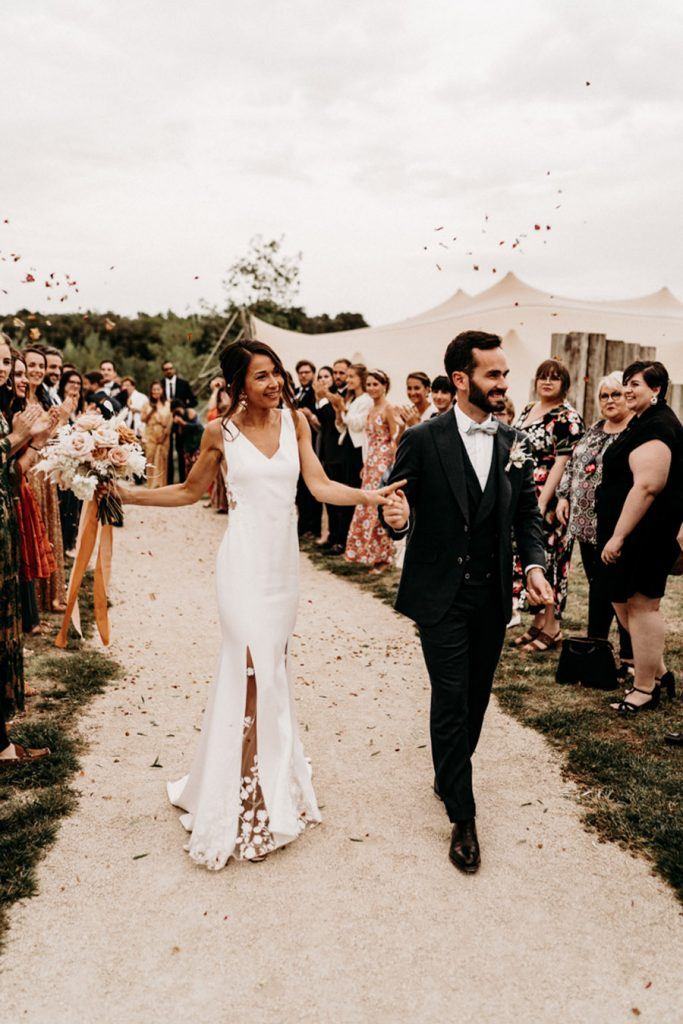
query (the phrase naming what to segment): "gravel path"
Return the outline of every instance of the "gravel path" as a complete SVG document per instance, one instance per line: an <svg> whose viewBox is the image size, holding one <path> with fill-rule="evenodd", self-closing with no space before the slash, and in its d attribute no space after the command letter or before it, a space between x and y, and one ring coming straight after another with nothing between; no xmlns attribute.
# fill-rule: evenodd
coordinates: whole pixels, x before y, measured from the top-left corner
<svg viewBox="0 0 683 1024"><path fill-rule="evenodd" d="M92 742L81 780L82 801L40 869L40 896L15 908L0 983L0 1019L35 1024L137 1024L244 1021L271 1024L374 1022L613 1024L634 1020L670 1024L681 1020L679 907L665 885L650 875L647 864L583 831L572 788L561 779L558 759L542 738L491 707L475 765L484 866L476 877L463 877L447 862L448 821L433 794L427 730L428 687L412 625L350 584L317 571L302 557L302 598L294 650L298 711L325 823L261 864L234 864L215 875L193 865L183 850L184 834L163 786L188 768L219 643L213 579L214 552L226 521L198 507L173 512L129 509L126 529L116 538L112 652L126 668L126 679L97 700L81 725Z"/></svg>

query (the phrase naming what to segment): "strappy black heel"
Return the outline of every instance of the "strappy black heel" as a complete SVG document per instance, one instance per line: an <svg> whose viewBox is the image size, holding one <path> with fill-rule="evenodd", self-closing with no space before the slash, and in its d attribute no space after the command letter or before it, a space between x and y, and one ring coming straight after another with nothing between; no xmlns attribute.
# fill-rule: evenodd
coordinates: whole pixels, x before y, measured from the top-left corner
<svg viewBox="0 0 683 1024"><path fill-rule="evenodd" d="M652 711L658 709L660 705L661 693L661 684L656 682L653 691L646 691L636 687L630 689L616 707L619 714L631 716L644 711ZM642 693L650 697L650 700L641 704L633 704L628 701L628 697L635 692Z"/></svg>
<svg viewBox="0 0 683 1024"><path fill-rule="evenodd" d="M673 701L676 695L675 676L673 672L668 671L661 677L656 677L663 690L665 690L669 701Z"/></svg>

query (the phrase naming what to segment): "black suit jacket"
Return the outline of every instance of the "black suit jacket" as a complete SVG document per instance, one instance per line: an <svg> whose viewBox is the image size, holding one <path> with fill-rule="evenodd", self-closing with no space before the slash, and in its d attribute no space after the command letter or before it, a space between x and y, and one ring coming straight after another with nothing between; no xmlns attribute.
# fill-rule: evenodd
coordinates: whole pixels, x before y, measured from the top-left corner
<svg viewBox="0 0 683 1024"><path fill-rule="evenodd" d="M462 583L469 544L469 508L464 465L465 451L452 409L406 431L401 440L389 482L406 479L405 491L411 510L405 559L395 607L420 625L435 625L450 608ZM534 564L545 566L545 549L541 518L536 498L531 461L507 469L512 443L524 435L501 423L494 439L497 450L496 471L498 475L497 515L500 543L499 578L504 612L509 620L512 603L512 529L523 566ZM405 536L384 525L394 539Z"/></svg>
<svg viewBox="0 0 683 1024"><path fill-rule="evenodd" d="M197 406L198 400L193 391L190 385L186 380L176 376L174 400L182 401L186 408L188 407L193 408ZM166 379L164 379L163 387L165 395L167 392Z"/></svg>

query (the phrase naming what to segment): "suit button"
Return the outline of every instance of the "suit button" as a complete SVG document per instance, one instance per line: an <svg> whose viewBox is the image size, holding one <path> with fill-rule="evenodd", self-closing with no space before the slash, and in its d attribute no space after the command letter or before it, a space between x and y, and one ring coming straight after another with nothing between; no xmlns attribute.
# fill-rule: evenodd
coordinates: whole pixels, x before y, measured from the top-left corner
<svg viewBox="0 0 683 1024"><path fill-rule="evenodd" d="M465 573L464 576L465 579L468 580L470 579L470 573Z"/></svg>
<svg viewBox="0 0 683 1024"><path fill-rule="evenodd" d="M463 560L463 559L460 555L457 559L457 563L460 565L462 564Z"/></svg>
<svg viewBox="0 0 683 1024"><path fill-rule="evenodd" d="M467 533L469 529L467 524L465 524L464 527L464 532Z"/></svg>
<svg viewBox="0 0 683 1024"><path fill-rule="evenodd" d="M486 578L489 579L490 579L492 574L489 572L486 573Z"/></svg>
<svg viewBox="0 0 683 1024"><path fill-rule="evenodd" d="M470 557L468 554L465 559L468 563L470 561Z"/></svg>

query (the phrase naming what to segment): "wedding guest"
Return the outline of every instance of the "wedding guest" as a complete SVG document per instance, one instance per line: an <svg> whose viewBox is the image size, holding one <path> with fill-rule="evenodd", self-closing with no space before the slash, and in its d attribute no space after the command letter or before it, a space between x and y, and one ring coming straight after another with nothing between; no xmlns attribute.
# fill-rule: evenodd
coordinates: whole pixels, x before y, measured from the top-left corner
<svg viewBox="0 0 683 1024"><path fill-rule="evenodd" d="M47 392L53 405L60 405L59 392L59 385L63 370L63 358L60 350L53 347L46 347L44 351L46 358L46 368L45 383Z"/></svg>
<svg viewBox="0 0 683 1024"><path fill-rule="evenodd" d="M209 397L207 407L207 412L206 416L208 423L217 417L217 398L219 389L225 389L225 382L222 377L216 376L209 382Z"/></svg>
<svg viewBox="0 0 683 1024"><path fill-rule="evenodd" d="M167 360L162 365L162 371L164 378L163 389L170 408L170 403L175 399L181 401L186 408L196 408L198 401L189 382L177 375L173 361ZM182 435L172 429L168 452L167 483L174 483L174 452L176 456L178 480L182 483L185 479L185 469L184 454L182 446Z"/></svg>
<svg viewBox="0 0 683 1024"><path fill-rule="evenodd" d="M511 399L507 395L504 400L504 409L498 414L496 414L496 418L507 425L512 426L515 419L515 407Z"/></svg>
<svg viewBox="0 0 683 1024"><path fill-rule="evenodd" d="M143 439L147 464L147 488L166 487L173 420L170 403L160 381L156 380L151 384L147 403L140 414L144 425Z"/></svg>
<svg viewBox="0 0 683 1024"><path fill-rule="evenodd" d="M13 416L11 427L9 421L11 407L14 401L12 378L13 359L8 336L0 331L0 706L3 723L24 707L24 680L21 587L21 550L16 508L10 473L12 456L44 428L45 413L36 403ZM7 735L3 732L0 741L3 753L8 750Z"/></svg>
<svg viewBox="0 0 683 1024"><path fill-rule="evenodd" d="M398 424L392 408L387 401L390 384L389 376L381 370L369 370L366 376L366 393L372 399L373 405L367 416L365 428L367 448L361 479L361 488L365 490L375 490L383 485L383 475L389 471L395 460ZM381 572L391 564L394 552L393 542L379 520L376 507L358 505L355 509L349 530L345 553L346 560L370 567L370 572L374 574Z"/></svg>
<svg viewBox="0 0 683 1024"><path fill-rule="evenodd" d="M304 413L312 430L314 449L316 444L316 429L313 420L315 412L316 398L313 386L316 369L315 365L308 360L302 359L297 362L295 369L299 382L294 394L295 407ZM299 537L311 536L318 537L321 529L322 507L313 497L301 477L297 490L297 498L296 502L299 514L298 527Z"/></svg>
<svg viewBox="0 0 683 1024"><path fill-rule="evenodd" d="M597 541L605 567L606 589L621 623L631 636L635 669L634 685L621 702L612 706L625 716L659 707L662 686L671 699L675 694L675 680L664 664L665 625L660 609L669 573L681 552L677 539L683 518L683 426L665 401L670 378L665 367L657 361L636 361L623 372L624 398L634 418L603 454L602 481L597 491Z"/></svg>
<svg viewBox="0 0 683 1024"><path fill-rule="evenodd" d="M38 505L51 547L56 569L47 579L41 578L36 579L36 594L40 610L44 612L59 612L65 609L66 583L63 540L59 504L59 494L57 486L44 475L31 470L28 475L28 482ZM28 378L27 408L34 408L41 411L53 408L44 384L47 363L44 353L36 348L26 347L23 354ZM52 427L56 427L57 423L53 418ZM58 416L58 411L54 410L54 417Z"/></svg>
<svg viewBox="0 0 683 1024"><path fill-rule="evenodd" d="M225 478L225 464L223 460L217 467L215 477L209 489L209 505L217 514L227 514L229 510ZM215 404L213 409L206 415L209 422L226 415L230 405L230 397L223 378L215 378L221 382L215 390Z"/></svg>
<svg viewBox="0 0 683 1024"><path fill-rule="evenodd" d="M74 557L82 506L82 501L69 489L59 491L60 516L65 554L69 557ZM71 422L84 411L83 379L80 373L74 369L68 369L63 372L59 387L60 404L70 399L74 406L73 410L69 417Z"/></svg>
<svg viewBox="0 0 683 1024"><path fill-rule="evenodd" d="M185 461L185 470L186 476L198 458L202 435L204 428L195 409L185 408L181 402L174 400L171 404L171 410L174 424L178 429L178 434L182 436L183 449Z"/></svg>
<svg viewBox="0 0 683 1024"><path fill-rule="evenodd" d="M431 378L423 371L414 371L408 375L406 382L406 391L409 404L396 409L395 413L399 421L400 435L407 429L432 418L435 408L430 399L431 389Z"/></svg>
<svg viewBox="0 0 683 1024"><path fill-rule="evenodd" d="M574 448L556 493L558 497L556 512L558 520L567 530L567 535L573 542L578 540L583 566L589 585L587 633L591 637L607 640L615 613L606 588L606 575L601 563L597 535L596 491L601 482L603 459L606 451L627 426L633 415L626 403L621 371L616 371L602 378L597 389L600 418L586 432ZM620 646L621 674L623 679L633 658L631 643L628 633L617 619Z"/></svg>
<svg viewBox="0 0 683 1024"><path fill-rule="evenodd" d="M346 389L347 375L352 362L346 358L340 358L335 360L332 367L334 386L337 393L344 397Z"/></svg>
<svg viewBox="0 0 683 1024"><path fill-rule="evenodd" d="M100 371L88 371L83 376L84 400L86 407L100 412L104 419L110 419L116 416L121 410L121 406L116 397L110 396L104 389L104 379Z"/></svg>
<svg viewBox="0 0 683 1024"><path fill-rule="evenodd" d="M430 418L433 418L438 415L451 409L454 402L454 396L455 390L449 378L445 375L438 375L431 383L431 396L434 409Z"/></svg>
<svg viewBox="0 0 683 1024"><path fill-rule="evenodd" d="M373 401L365 390L367 367L363 364L351 364L347 370L346 392L344 397L330 390L328 397L335 410L335 425L340 435L342 484L358 488L361 484L361 475L366 453L367 438L365 427L368 415L373 405ZM344 539L330 549L331 554L343 554L354 510L345 507L340 520L339 537Z"/></svg>
<svg viewBox="0 0 683 1024"><path fill-rule="evenodd" d="M534 464L534 479L543 525L546 547L546 576L553 589L553 604L529 609L534 613L533 625L513 644L527 652L547 652L561 644L561 621L566 601L572 546L572 541L556 514L556 490L575 446L583 434L583 420L566 398L571 382L566 365L553 358L542 361L535 374L536 400L526 405L517 420L516 427L525 433L529 452ZM514 594L519 597L524 595L524 578L521 565L516 558Z"/></svg>
<svg viewBox="0 0 683 1024"><path fill-rule="evenodd" d="M138 438L141 438L143 429L141 413L143 408L147 403L147 397L137 389L135 380L130 376L126 376L121 379L121 399L125 394L125 402L126 414L123 421L129 428L133 430Z"/></svg>
<svg viewBox="0 0 683 1024"><path fill-rule="evenodd" d="M116 399L120 406L125 405L125 399L120 398L123 389L118 377L114 361L107 359L101 361L99 369L102 376L102 389L109 398Z"/></svg>
<svg viewBox="0 0 683 1024"><path fill-rule="evenodd" d="M27 474L40 457L40 449L47 439L47 431L45 437L34 437L27 440L24 446L17 449L12 457L14 470L13 483L20 543L21 561L20 586L21 590L22 628L24 633L34 633L41 624L35 585L36 579L48 579L57 569L52 549L37 501L27 481ZM15 416L22 413L27 406L28 379L25 362L19 353L13 352L13 370L12 374L14 397L11 408L10 427Z"/></svg>
<svg viewBox="0 0 683 1024"><path fill-rule="evenodd" d="M329 478L338 482L342 482L344 468L340 443L340 436L335 423L336 415L334 407L330 401L330 393L340 394L334 382L334 367L323 366L318 371L314 384L316 403L315 417L318 427L316 452ZM345 546L344 524L345 520L340 514L340 506L326 505L328 528L328 535L322 546L326 549L336 548ZM344 369L344 380L347 373Z"/></svg>

